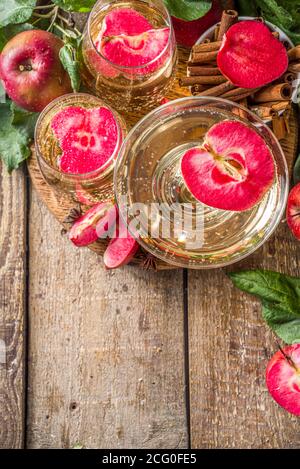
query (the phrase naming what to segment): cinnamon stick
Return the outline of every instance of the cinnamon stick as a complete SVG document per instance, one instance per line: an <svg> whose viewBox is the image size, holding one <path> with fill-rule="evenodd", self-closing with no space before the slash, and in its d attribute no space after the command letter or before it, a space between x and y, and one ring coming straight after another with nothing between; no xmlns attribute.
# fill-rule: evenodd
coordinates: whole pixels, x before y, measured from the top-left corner
<svg viewBox="0 0 300 469"><path fill-rule="evenodd" d="M191 62L194 63L208 63L213 61L216 60L218 52L219 51L211 51L209 52L193 53L191 58Z"/></svg>
<svg viewBox="0 0 300 469"><path fill-rule="evenodd" d="M235 88L231 90L223 94L225 95L221 96L225 98L230 98L234 96L236 96L244 94L249 93L248 96L249 96L259 90L259 88L251 89L239 88Z"/></svg>
<svg viewBox="0 0 300 469"><path fill-rule="evenodd" d="M226 81L226 82L221 84L214 87L210 87L209 89L199 92L198 93L199 96L209 96L216 97L220 96L227 91L232 89L235 87L234 86L230 81ZM196 88L198 85L195 86L195 87Z"/></svg>
<svg viewBox="0 0 300 469"><path fill-rule="evenodd" d="M179 79L179 85L182 87L188 86L192 86L197 84L210 85L218 85L226 82L228 80L222 75L218 75L216 76L195 76L185 77L181 79Z"/></svg>
<svg viewBox="0 0 300 469"><path fill-rule="evenodd" d="M295 79L296 81L297 76L296 73L291 72L287 72L283 75L283 79L285 83L287 83L292 84Z"/></svg>
<svg viewBox="0 0 300 469"><path fill-rule="evenodd" d="M292 87L288 83L279 84L271 85L265 88L258 92L254 95L253 102L258 103L264 103L272 101L285 101L291 98L292 94Z"/></svg>
<svg viewBox="0 0 300 469"><path fill-rule="evenodd" d="M192 49L192 53L196 53L207 52L216 51L220 49L222 42L220 41L213 41L215 42L196 44L198 45L194 45Z"/></svg>
<svg viewBox="0 0 300 469"><path fill-rule="evenodd" d="M277 102L263 103L255 105L250 107L251 111L257 113L260 118L265 119L269 118L275 113L277 113L289 109L291 105L289 101L280 101L282 102Z"/></svg>
<svg viewBox="0 0 300 469"><path fill-rule="evenodd" d="M300 60L300 45L299 45L295 47L290 49L287 53L288 53L289 60L292 61L296 60Z"/></svg>
<svg viewBox="0 0 300 469"><path fill-rule="evenodd" d="M202 85L198 84L199 85L195 85L191 87L191 91L192 95L199 95L199 93L209 89L212 87L206 85Z"/></svg>
<svg viewBox="0 0 300 469"><path fill-rule="evenodd" d="M226 99L231 101L234 102L239 102L246 98L248 98L253 92L253 90L248 90L248 92L245 92L239 95L235 95L231 97L224 97L223 95L219 96L223 99Z"/></svg>
<svg viewBox="0 0 300 469"><path fill-rule="evenodd" d="M219 41L223 39L224 34L228 31L230 27L238 21L238 12L234 10L225 10L222 15L219 32L218 34L218 38L217 38Z"/></svg>
<svg viewBox="0 0 300 469"><path fill-rule="evenodd" d="M217 41L218 39L220 28L220 23L218 23L215 28L214 33L214 41Z"/></svg>
<svg viewBox="0 0 300 469"><path fill-rule="evenodd" d="M218 67L211 67L199 66L191 64L192 65L188 65L188 68L187 68L189 76L204 76L217 75L221 75L221 72Z"/></svg>
<svg viewBox="0 0 300 469"><path fill-rule="evenodd" d="M280 111L285 110L291 107L291 102L289 101L280 101L282 102L269 103L267 104L271 104L271 108L276 111Z"/></svg>
<svg viewBox="0 0 300 469"><path fill-rule="evenodd" d="M279 116L278 113L274 112L272 116L272 123L273 131L278 140L281 140L285 138L288 132L287 124L286 120L284 116Z"/></svg>
<svg viewBox="0 0 300 469"><path fill-rule="evenodd" d="M297 62L293 62L295 63L290 63L288 69L289 72L296 73L300 73L300 61L299 63Z"/></svg>

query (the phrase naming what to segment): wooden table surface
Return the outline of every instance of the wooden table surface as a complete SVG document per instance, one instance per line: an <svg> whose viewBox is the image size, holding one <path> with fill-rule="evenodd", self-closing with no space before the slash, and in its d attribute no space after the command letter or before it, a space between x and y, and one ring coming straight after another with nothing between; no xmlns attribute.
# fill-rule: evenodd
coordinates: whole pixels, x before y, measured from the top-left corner
<svg viewBox="0 0 300 469"><path fill-rule="evenodd" d="M6 347L6 363L0 363L0 448L71 448L77 445L92 448L300 448L300 421L283 410L269 396L265 384L265 371L268 359L277 349L275 338L262 320L259 302L234 288L226 276L227 270L146 272L131 266L110 273L104 270L101 258L87 249L76 249L60 232L60 226L36 195L25 169L16 170L11 177L1 168L0 181L0 344ZM257 253L230 269L264 268L300 276L300 244L293 239L285 224L281 224L275 235Z"/></svg>

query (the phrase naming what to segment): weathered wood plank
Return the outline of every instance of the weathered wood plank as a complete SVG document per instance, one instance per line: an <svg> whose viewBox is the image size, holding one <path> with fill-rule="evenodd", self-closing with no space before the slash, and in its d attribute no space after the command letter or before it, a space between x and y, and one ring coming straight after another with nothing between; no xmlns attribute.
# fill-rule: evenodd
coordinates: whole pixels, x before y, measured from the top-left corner
<svg viewBox="0 0 300 469"><path fill-rule="evenodd" d="M148 273L134 267L127 267L118 271L110 272L105 271L100 257L86 249L78 250L60 236L60 226L34 194L30 214L30 286L29 309L30 315L28 445L34 448L57 447L72 447L77 443L90 448L129 447L162 448L187 447L187 434L184 395L183 304L182 272Z"/></svg>
<svg viewBox="0 0 300 469"><path fill-rule="evenodd" d="M24 436L24 368L25 346L25 302L26 258L25 236L26 232L26 182L24 174L21 170L14 172L12 176L8 175L6 169L0 164L0 345L1 349L0 358L0 448L23 448Z"/></svg>
<svg viewBox="0 0 300 469"><path fill-rule="evenodd" d="M191 433L192 447L197 448L221 447L226 448L300 448L300 420L290 415L278 406L269 395L265 383L265 371L268 360L277 349L275 337L262 320L259 303L252 297L242 293L232 285L222 270L206 272L189 272L189 316L190 364ZM293 238L286 227L282 225L273 238L252 257L231 268L231 270L239 270L251 268L264 268L300 276L300 245Z"/></svg>

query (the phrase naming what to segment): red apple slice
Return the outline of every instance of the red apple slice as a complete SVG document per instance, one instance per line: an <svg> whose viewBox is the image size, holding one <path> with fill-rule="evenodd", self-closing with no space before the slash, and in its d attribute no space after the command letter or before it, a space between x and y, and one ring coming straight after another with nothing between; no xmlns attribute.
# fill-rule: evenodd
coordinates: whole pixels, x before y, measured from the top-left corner
<svg viewBox="0 0 300 469"><path fill-rule="evenodd" d="M152 29L135 36L124 35L112 36L105 36L102 40L102 52L112 63L123 66L130 67L137 67L148 63L160 56L168 42L170 32L170 28L162 28L160 29ZM152 65L142 70L146 73L153 70L153 66ZM154 69L158 66L156 63Z"/></svg>
<svg viewBox="0 0 300 469"><path fill-rule="evenodd" d="M300 240L300 183L298 183L291 191L288 198L286 217L289 228L297 239Z"/></svg>
<svg viewBox="0 0 300 469"><path fill-rule="evenodd" d="M139 248L139 245L135 238L130 234L126 226L119 217L118 228L118 236L111 240L104 254L103 260L105 265L107 269L115 269L128 264L133 258Z"/></svg>
<svg viewBox="0 0 300 469"><path fill-rule="evenodd" d="M58 163L61 171L65 173L80 174L85 174L96 170L102 167L110 158L115 151L118 140L118 130L116 120L112 112L107 107L101 107L89 109L70 107L64 109L55 116L52 122L52 129L59 142L61 148L63 152Z"/></svg>
<svg viewBox="0 0 300 469"><path fill-rule="evenodd" d="M266 380L268 389L271 395L278 404L289 412L297 416L300 416L300 343L285 347L282 351L278 351L272 358L269 363L266 372Z"/></svg>
<svg viewBox="0 0 300 469"><path fill-rule="evenodd" d="M103 22L102 28L95 42L96 49L105 57L110 61L108 62L98 56L96 62L93 61L94 65L100 73L107 77L113 78L119 75L119 71L108 63L110 62L118 66L129 67L139 67L150 62L160 56L168 43L170 32L169 28L154 29L153 26L142 14L131 8L116 8L107 14ZM137 75L143 75L155 71L162 64L166 57L160 57L159 60L144 68L135 69L135 72L126 71L126 75L131 76L133 73Z"/></svg>
<svg viewBox="0 0 300 469"><path fill-rule="evenodd" d="M86 246L95 242L99 238L103 238L115 224L116 220L116 207L110 202L103 202L95 205L76 221L69 232L69 239L78 247Z"/></svg>
<svg viewBox="0 0 300 469"><path fill-rule="evenodd" d="M275 169L274 159L268 147L262 138L255 130L240 122L227 120L214 125L207 133L202 146L190 149L184 154L181 164L181 169L184 180L189 190L196 199L209 206L223 210L238 211L248 210L258 203L270 188L274 179Z"/></svg>
<svg viewBox="0 0 300 469"><path fill-rule="evenodd" d="M62 141L67 134L71 130L79 129L84 125L86 114L86 109L76 106L70 106L57 113L54 117L51 122L51 127L59 141Z"/></svg>
<svg viewBox="0 0 300 469"><path fill-rule="evenodd" d="M282 76L288 68L288 57L287 52L283 44L274 36L266 25L258 21L241 21L231 27L225 35L217 59L218 66L221 71L234 85L244 88L257 88L268 84Z"/></svg>

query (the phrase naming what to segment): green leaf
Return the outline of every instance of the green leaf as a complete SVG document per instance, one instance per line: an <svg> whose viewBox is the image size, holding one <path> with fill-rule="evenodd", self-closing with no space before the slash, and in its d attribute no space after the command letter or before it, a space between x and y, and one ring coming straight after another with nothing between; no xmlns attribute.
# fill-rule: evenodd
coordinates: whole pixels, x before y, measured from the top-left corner
<svg viewBox="0 0 300 469"><path fill-rule="evenodd" d="M270 21L276 24L280 23L283 27L288 28L292 27L293 23L293 17L290 10L285 9L282 2L281 6L279 1L273 0L259 0L258 4L264 16Z"/></svg>
<svg viewBox="0 0 300 469"><path fill-rule="evenodd" d="M6 93L2 82L0 79L0 103L5 103L6 101Z"/></svg>
<svg viewBox="0 0 300 469"><path fill-rule="evenodd" d="M212 3L211 1L185 0L163 0L170 14L174 17L182 19L186 21L190 21L198 19L203 16L211 9Z"/></svg>
<svg viewBox="0 0 300 469"><path fill-rule="evenodd" d="M294 166L293 173L293 180L294 184L296 184L300 182L300 153L299 155Z"/></svg>
<svg viewBox="0 0 300 469"><path fill-rule="evenodd" d="M263 302L262 313L264 319L272 330L284 341L289 344L300 343L300 315L292 314L288 314L280 310L277 310L275 306L267 302Z"/></svg>
<svg viewBox="0 0 300 469"><path fill-rule="evenodd" d="M252 294L261 299L263 308L262 313L265 320L278 336L288 343L294 343L300 340L300 279L276 272L261 270L235 272L228 274L235 286L244 291Z"/></svg>
<svg viewBox="0 0 300 469"><path fill-rule="evenodd" d="M1 28L9 24L17 24L22 23L28 20L31 16L34 8L36 4L36 0L2 0L0 3L0 28Z"/></svg>
<svg viewBox="0 0 300 469"><path fill-rule="evenodd" d="M95 3L95 0L53 0L53 3L57 5L66 11L79 12L83 13L90 12Z"/></svg>
<svg viewBox="0 0 300 469"><path fill-rule="evenodd" d="M254 16L263 16L268 21L276 25L286 33L294 43L299 44L300 42L300 15L299 2L292 0L255 0L250 2L247 0L237 0L236 3L237 8L241 15Z"/></svg>
<svg viewBox="0 0 300 469"><path fill-rule="evenodd" d="M31 112L19 107L13 102L11 104L12 123L15 127L23 132L25 132L30 139L33 139L34 137L35 126L39 115L38 113Z"/></svg>
<svg viewBox="0 0 300 469"><path fill-rule="evenodd" d="M24 24L10 25L9 25L5 27L0 30L0 52L4 48L5 44L13 37L21 32L30 30L35 29L32 24L28 23L22 23Z"/></svg>
<svg viewBox="0 0 300 469"><path fill-rule="evenodd" d="M9 173L13 170L19 167L20 163L29 157L30 153L28 146L30 139L26 130L21 127L15 127L12 123L12 119L11 102L8 102L4 104L0 104L0 156L6 165Z"/></svg>
<svg viewBox="0 0 300 469"><path fill-rule="evenodd" d="M77 59L77 50L69 41L65 46L61 48L59 56L61 61L64 68L68 73L70 77L72 87L74 92L78 92L80 88L81 83L80 72L80 65Z"/></svg>

